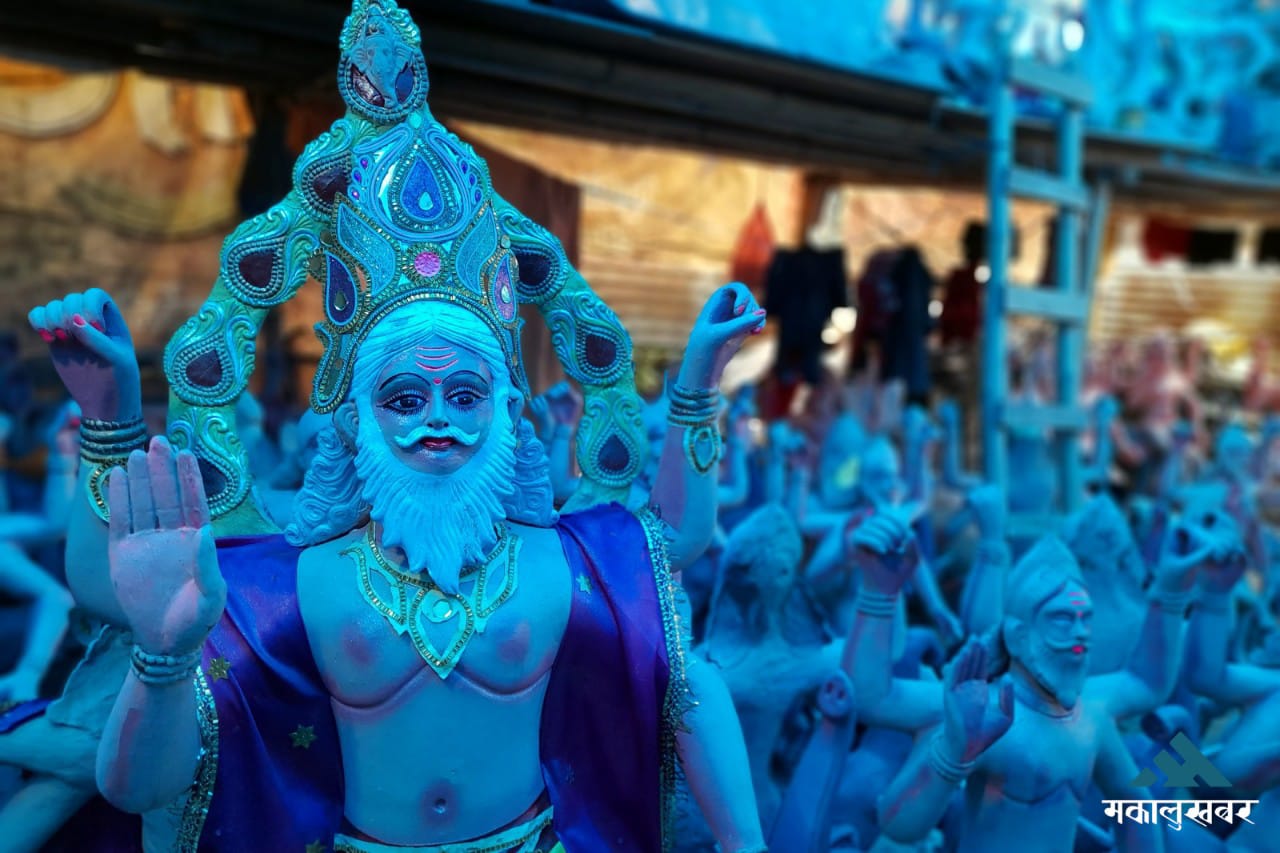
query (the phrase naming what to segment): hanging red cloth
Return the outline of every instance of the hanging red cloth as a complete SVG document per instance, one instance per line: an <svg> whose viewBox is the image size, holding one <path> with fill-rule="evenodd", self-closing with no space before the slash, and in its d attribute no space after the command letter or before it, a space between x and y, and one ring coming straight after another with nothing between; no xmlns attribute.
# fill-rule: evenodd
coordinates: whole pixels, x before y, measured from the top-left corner
<svg viewBox="0 0 1280 853"><path fill-rule="evenodd" d="M759 302L763 303L765 282L775 249L775 236L764 205L761 201L754 208L739 233L730 262L730 280L741 282L748 286Z"/></svg>

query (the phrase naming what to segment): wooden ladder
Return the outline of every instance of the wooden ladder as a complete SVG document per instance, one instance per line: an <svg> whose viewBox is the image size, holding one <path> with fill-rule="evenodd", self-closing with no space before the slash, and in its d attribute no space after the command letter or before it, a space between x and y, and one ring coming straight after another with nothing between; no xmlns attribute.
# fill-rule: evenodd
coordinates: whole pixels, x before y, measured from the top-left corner
<svg viewBox="0 0 1280 853"><path fill-rule="evenodd" d="M1091 100L1091 84L1081 76L1011 55L1007 32L998 41L1001 45L991 88L988 179L988 265L983 336L982 430L984 473L989 482L1008 484L1008 432L1012 429L1048 430L1054 435L1053 456L1058 472L1058 507L1048 516L1011 515L1008 528L1011 538L1030 538L1057 530L1064 516L1079 509L1086 493L1078 440L1089 416L1079 402L1093 284L1110 197L1109 183L1100 182L1091 188L1085 183L1083 165L1085 112ZM1010 405L1006 322L1015 316L1039 317L1057 327L1057 399L1043 406ZM1009 278L1013 200L1020 197L1052 204L1057 211L1054 245L1056 272L1053 288L1014 285ZM1056 173L1020 165L1015 158L1016 92L1035 93L1061 106L1055 119Z"/></svg>

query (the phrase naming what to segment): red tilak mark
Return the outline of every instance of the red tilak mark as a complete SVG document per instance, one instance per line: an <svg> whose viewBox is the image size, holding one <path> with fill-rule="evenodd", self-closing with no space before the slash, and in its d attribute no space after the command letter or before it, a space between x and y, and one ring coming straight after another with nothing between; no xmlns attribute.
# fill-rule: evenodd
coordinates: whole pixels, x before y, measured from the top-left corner
<svg viewBox="0 0 1280 853"><path fill-rule="evenodd" d="M437 377L433 381L435 385L441 385L443 380L442 379Z"/></svg>

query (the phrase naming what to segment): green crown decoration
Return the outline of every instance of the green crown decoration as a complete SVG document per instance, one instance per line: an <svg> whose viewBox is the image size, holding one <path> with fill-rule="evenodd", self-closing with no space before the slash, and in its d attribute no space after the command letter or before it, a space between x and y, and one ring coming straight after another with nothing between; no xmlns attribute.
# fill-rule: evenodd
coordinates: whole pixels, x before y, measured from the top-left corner
<svg viewBox="0 0 1280 853"><path fill-rule="evenodd" d="M177 447L191 449L199 459L218 534L249 533L273 529L254 501L247 459L234 430L234 405L253 371L255 339L268 311L292 298L309 279L321 282L325 313L315 327L325 349L313 384L312 407L320 413L334 410L347 397L356 350L375 324L397 307L418 300L444 300L470 310L491 329L503 347L514 385L529 391L520 348L521 304L535 305L550 329L552 343L567 374L582 386L586 403L577 438L577 458L584 480L568 509L614 500L623 501L647 454L629 338L616 317L569 262L558 240L495 193L484 160L432 116L427 103L429 81L418 28L392 0L356 0L342 31L338 83L348 112L306 148L294 168L292 190L279 204L241 224L224 242L218 279L201 309L171 338L164 357L170 388L169 434Z"/></svg>

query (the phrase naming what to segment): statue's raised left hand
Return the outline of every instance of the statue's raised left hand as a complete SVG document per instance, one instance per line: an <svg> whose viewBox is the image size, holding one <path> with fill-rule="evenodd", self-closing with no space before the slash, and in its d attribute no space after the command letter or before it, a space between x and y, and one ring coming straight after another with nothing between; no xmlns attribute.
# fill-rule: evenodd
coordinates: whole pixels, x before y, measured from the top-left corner
<svg viewBox="0 0 1280 853"><path fill-rule="evenodd" d="M757 333L765 327L765 311L757 303L747 286L740 283L731 283L720 288L709 298L692 329L678 381L683 386L691 388L711 388L718 385L725 367L740 348L748 335Z"/></svg>
<svg viewBox="0 0 1280 853"><path fill-rule="evenodd" d="M164 437L154 438L148 452L134 451L129 458L127 470L116 468L110 473L108 502L110 510L109 558L113 585L137 644L145 652L160 655L184 655L198 650L220 617L226 604L227 586L219 570L209 511L196 458L186 450L175 456Z"/></svg>
<svg viewBox="0 0 1280 853"><path fill-rule="evenodd" d="M1237 574L1233 571L1237 560L1243 560L1244 550L1238 531L1232 519L1224 513L1215 512L1203 519L1183 520L1171 526L1165 537L1155 573L1155 583L1159 589L1169 592L1186 592L1193 586L1198 569L1216 576L1233 575L1231 587L1243 572L1242 566Z"/></svg>
<svg viewBox="0 0 1280 853"><path fill-rule="evenodd" d="M568 381L560 381L544 392L549 412L555 425L560 426L576 427L581 418L584 404L582 396Z"/></svg>
<svg viewBox="0 0 1280 853"><path fill-rule="evenodd" d="M96 287L81 293L74 293L34 309L28 315L29 323L48 344L55 368L70 394L80 406L85 418L110 421L127 421L141 416L141 391L139 369L130 333L123 316L107 293Z"/></svg>

